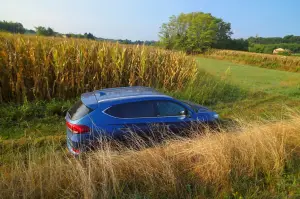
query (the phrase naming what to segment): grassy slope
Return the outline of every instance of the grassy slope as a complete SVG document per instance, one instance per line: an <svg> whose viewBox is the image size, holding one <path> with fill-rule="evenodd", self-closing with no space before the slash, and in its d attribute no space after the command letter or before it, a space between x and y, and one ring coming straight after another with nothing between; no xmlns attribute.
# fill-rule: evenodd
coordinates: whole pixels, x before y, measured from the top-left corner
<svg viewBox="0 0 300 199"><path fill-rule="evenodd" d="M199 68L219 78L224 79L238 86L251 92L252 94L248 95L244 100L234 101L227 103L219 103L213 106L214 109L220 112L223 117L229 117L245 119L276 119L285 117L285 114L289 114L286 110L295 111L300 111L300 74L290 72L267 69L232 63L231 62L199 57L201 58L197 58Z"/></svg>
<svg viewBox="0 0 300 199"><path fill-rule="evenodd" d="M231 62L212 59L206 58L197 58L198 64L199 67L214 75L227 79L232 82L249 90L254 91L261 91L266 92L272 94L278 94L287 96L292 97L296 97L300 98L300 74L291 72L282 71L260 68L247 65L236 64Z"/></svg>

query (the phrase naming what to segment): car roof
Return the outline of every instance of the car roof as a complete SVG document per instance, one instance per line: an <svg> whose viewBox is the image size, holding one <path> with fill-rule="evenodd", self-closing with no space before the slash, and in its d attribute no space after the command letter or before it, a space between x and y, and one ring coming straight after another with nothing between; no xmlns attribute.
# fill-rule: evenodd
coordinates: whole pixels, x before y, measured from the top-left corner
<svg viewBox="0 0 300 199"><path fill-rule="evenodd" d="M132 87L123 87L111 88L94 91L94 95L95 95L98 102L98 103L104 101L119 100L133 98L141 98L141 97L145 98L150 97L163 97L170 98L172 97L163 94L149 87L138 86L134 86Z"/></svg>

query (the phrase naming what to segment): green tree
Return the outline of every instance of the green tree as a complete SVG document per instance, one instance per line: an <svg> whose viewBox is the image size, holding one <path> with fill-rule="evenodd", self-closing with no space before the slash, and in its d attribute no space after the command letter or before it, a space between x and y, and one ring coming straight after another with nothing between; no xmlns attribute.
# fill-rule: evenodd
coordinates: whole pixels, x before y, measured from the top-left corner
<svg viewBox="0 0 300 199"><path fill-rule="evenodd" d="M84 36L85 38L94 40L96 37L91 33L85 33Z"/></svg>
<svg viewBox="0 0 300 199"><path fill-rule="evenodd" d="M36 31L37 36L38 35L45 36L55 36L56 34L53 29L49 27L47 28L46 28L42 26L37 26L39 27L35 27Z"/></svg>
<svg viewBox="0 0 300 199"><path fill-rule="evenodd" d="M217 30L218 26L215 19L210 15L208 14L196 13L192 18L188 29L187 30L187 52L202 52L212 46L217 35Z"/></svg>
<svg viewBox="0 0 300 199"><path fill-rule="evenodd" d="M248 51L249 45L248 41L249 40L245 39L239 38L241 39L229 39L225 46L219 47L222 49L228 49L235 50Z"/></svg>
<svg viewBox="0 0 300 199"><path fill-rule="evenodd" d="M19 33L24 34L26 30L21 23L15 22L0 21L0 29L1 31L5 31L13 33Z"/></svg>
<svg viewBox="0 0 300 199"><path fill-rule="evenodd" d="M168 49L172 49L183 50L189 53L202 52L211 47L216 46L225 46L225 43L229 40L232 33L230 23L226 23L221 19L215 17L208 13L198 12L195 12L186 14L182 13L177 16L171 16L168 23L162 24L159 34L160 40L161 45Z"/></svg>
<svg viewBox="0 0 300 199"><path fill-rule="evenodd" d="M25 34L36 34L36 32L34 30L30 29L26 29Z"/></svg>
<svg viewBox="0 0 300 199"><path fill-rule="evenodd" d="M224 49L230 47L231 41L231 37L232 33L231 28L231 24L229 23L227 23L220 19L216 19L217 21L217 30L216 35L215 42L214 42L212 47L215 48Z"/></svg>

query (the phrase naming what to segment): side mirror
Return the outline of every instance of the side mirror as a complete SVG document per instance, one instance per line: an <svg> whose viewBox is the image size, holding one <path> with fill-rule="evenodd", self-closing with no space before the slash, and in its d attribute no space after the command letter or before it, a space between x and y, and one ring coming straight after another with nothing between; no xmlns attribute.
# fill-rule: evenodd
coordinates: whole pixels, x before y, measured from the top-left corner
<svg viewBox="0 0 300 199"><path fill-rule="evenodd" d="M186 115L186 111L184 110L185 111L180 111L179 115Z"/></svg>
<svg viewBox="0 0 300 199"><path fill-rule="evenodd" d="M189 115L187 110L184 110L180 112L180 115L183 116L188 116Z"/></svg>

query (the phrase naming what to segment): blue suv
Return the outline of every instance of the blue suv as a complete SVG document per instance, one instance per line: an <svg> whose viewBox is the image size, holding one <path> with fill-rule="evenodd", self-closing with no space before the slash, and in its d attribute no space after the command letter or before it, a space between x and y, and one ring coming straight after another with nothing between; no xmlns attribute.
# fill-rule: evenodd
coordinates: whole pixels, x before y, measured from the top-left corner
<svg viewBox="0 0 300 199"><path fill-rule="evenodd" d="M70 152L74 154L79 154L98 140L103 136L113 137L125 136L129 131L140 132L149 132L152 124L166 126L172 131L179 131L189 127L192 122L203 122L207 123L214 122L218 119L218 114L204 107L188 101L181 101L161 93L151 88L145 87L122 87L114 88L104 89L82 94L80 100L68 111L66 116L67 136L67 145Z"/></svg>

